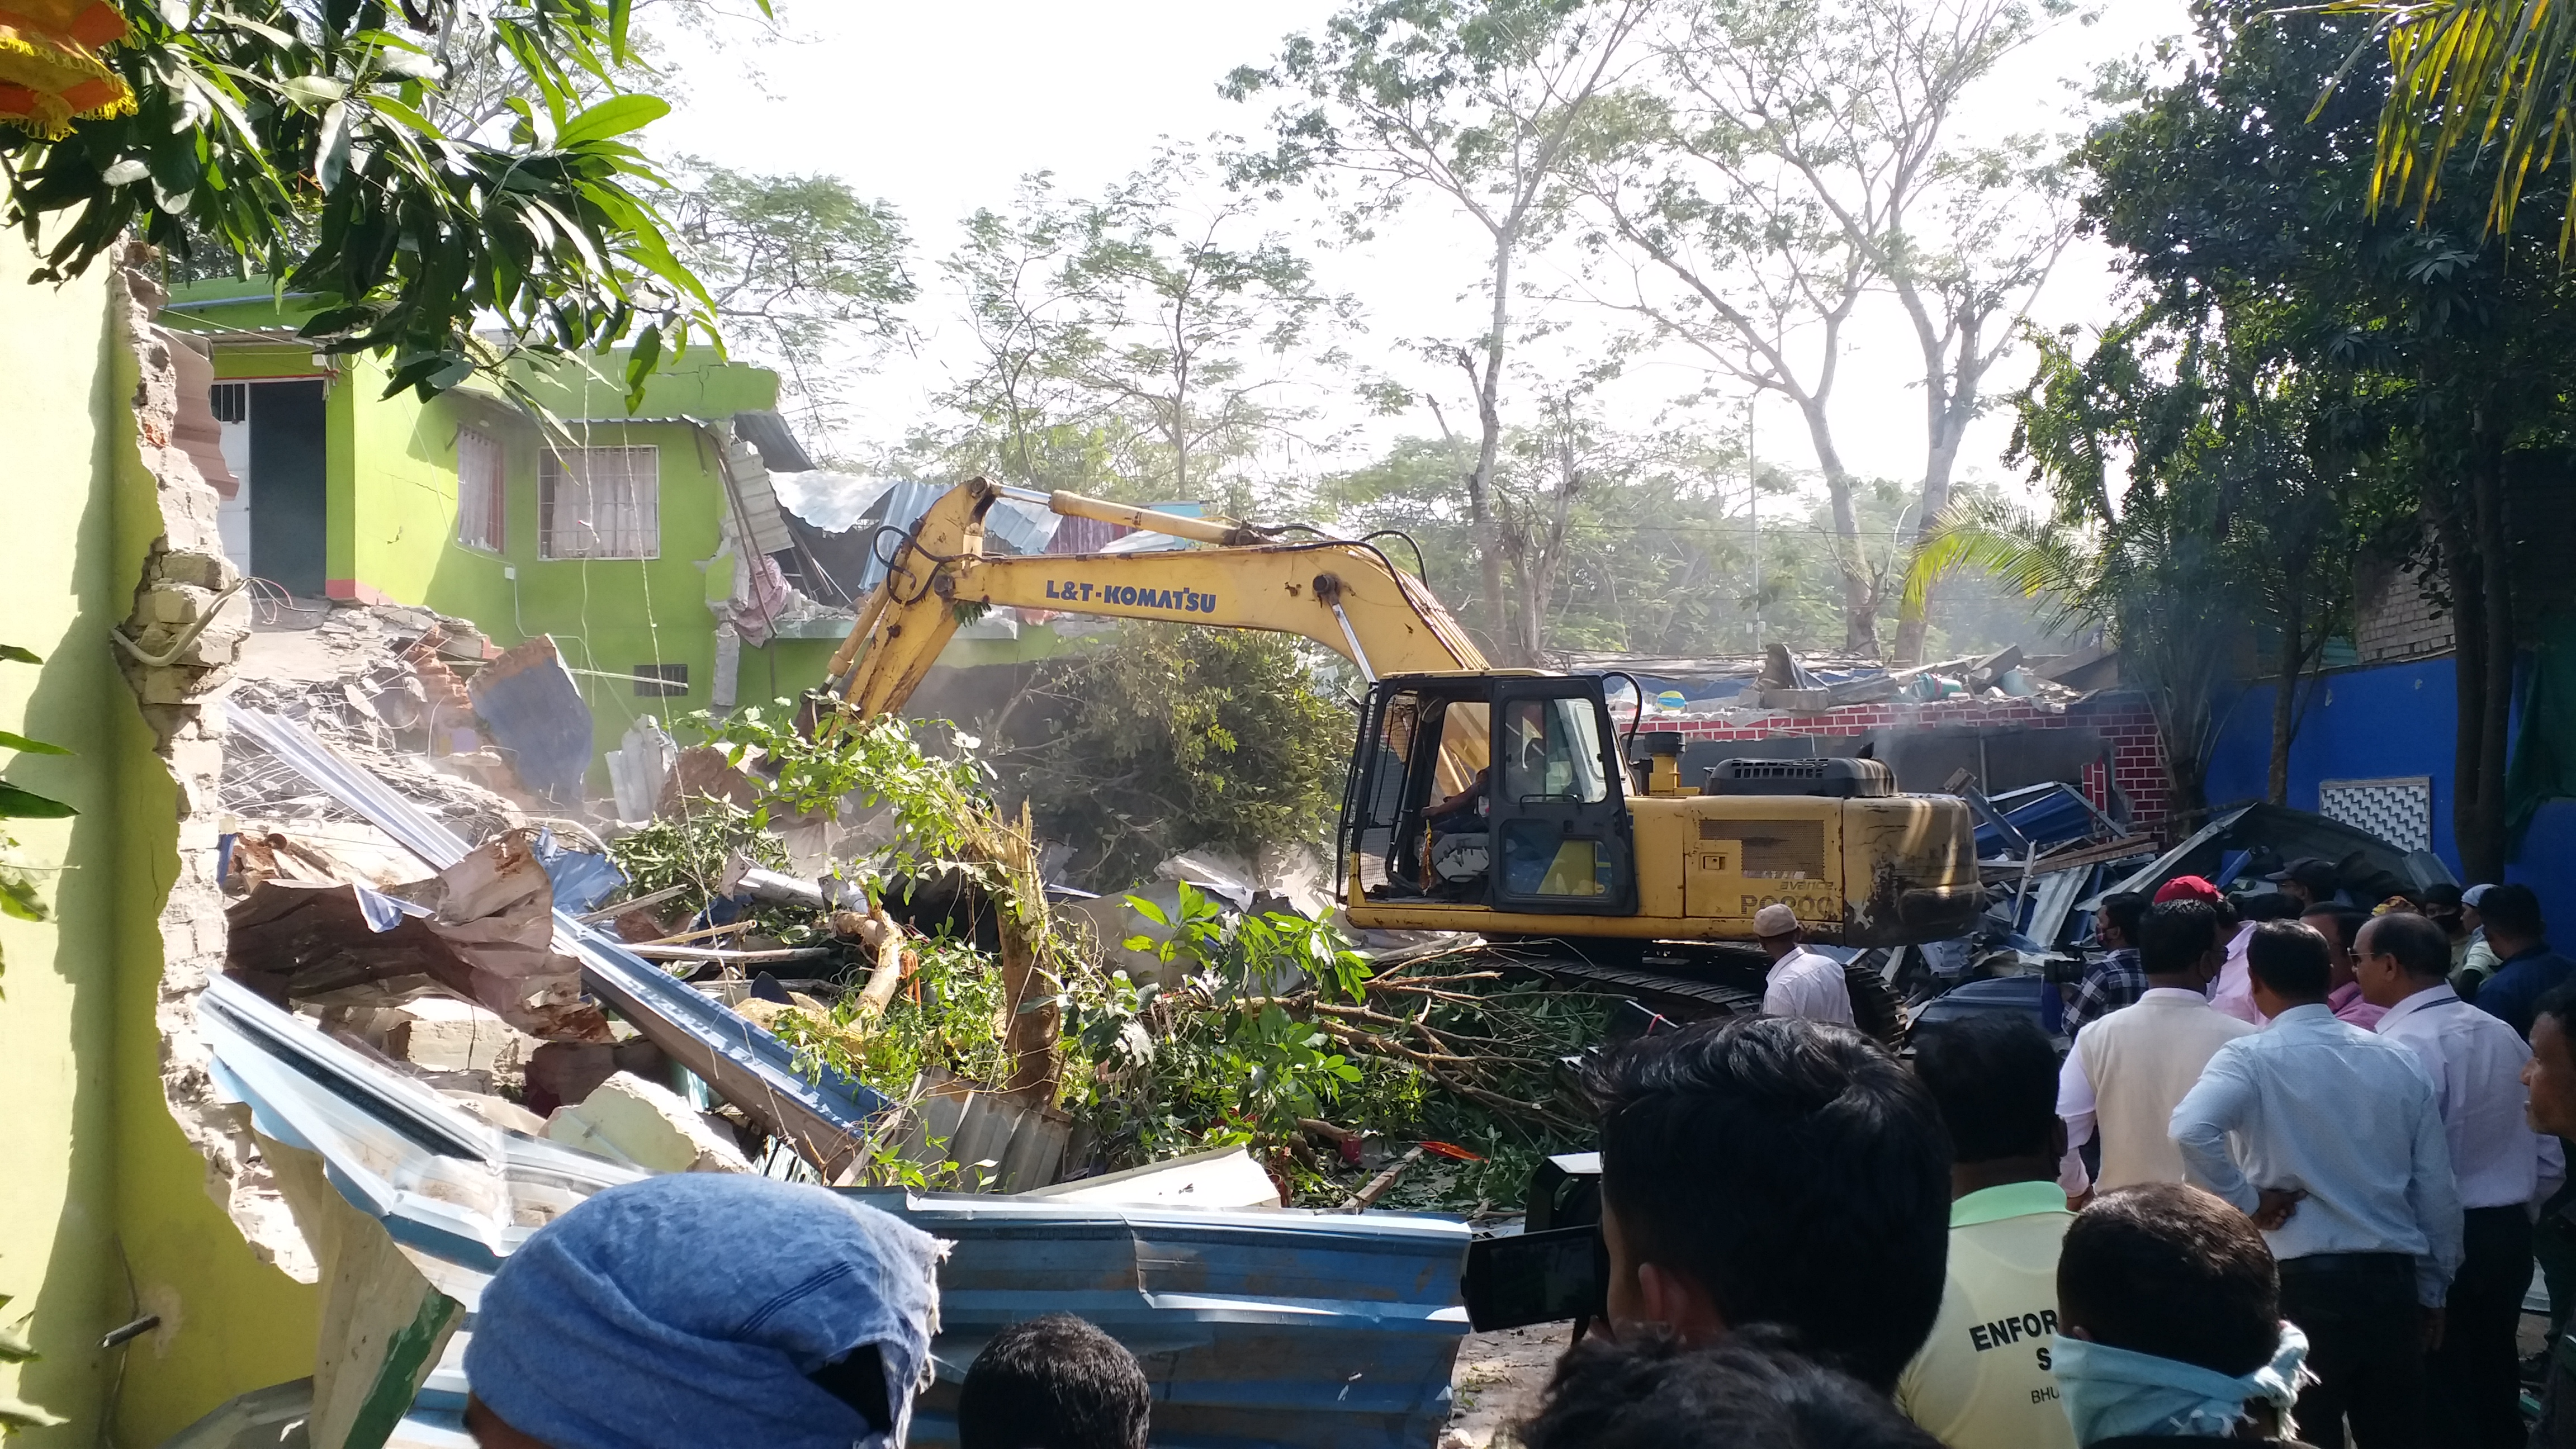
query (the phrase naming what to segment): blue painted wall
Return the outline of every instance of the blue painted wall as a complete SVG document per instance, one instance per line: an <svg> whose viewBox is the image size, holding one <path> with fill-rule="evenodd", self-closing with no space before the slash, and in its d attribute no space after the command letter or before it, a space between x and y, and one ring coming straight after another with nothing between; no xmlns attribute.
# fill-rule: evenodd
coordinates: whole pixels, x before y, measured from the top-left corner
<svg viewBox="0 0 2576 1449"><path fill-rule="evenodd" d="M2451 821L2456 720L2453 659L2447 657L2330 672L2310 707L2292 747L2288 805L2314 811L2320 780L2423 776L2431 778L2434 849L2455 871L2461 871ZM2576 943L2576 801L2556 801L2540 807L2518 857L2508 865L2507 879L2528 883L2537 891L2562 943ZM2273 687L2259 684L2221 707L2225 716L2212 753L2206 793L2213 806L2262 799L2267 785Z"/></svg>
<svg viewBox="0 0 2576 1449"><path fill-rule="evenodd" d="M2319 781L2409 776L2432 777L2433 847L2457 872L2459 865L2451 827L2456 719L2453 659L2445 657L2326 674L2304 718L2292 749L2288 805L2316 811ZM2225 719L2212 752L2206 795L2214 807L2265 797L2268 777L2273 686L2262 684L2221 706Z"/></svg>

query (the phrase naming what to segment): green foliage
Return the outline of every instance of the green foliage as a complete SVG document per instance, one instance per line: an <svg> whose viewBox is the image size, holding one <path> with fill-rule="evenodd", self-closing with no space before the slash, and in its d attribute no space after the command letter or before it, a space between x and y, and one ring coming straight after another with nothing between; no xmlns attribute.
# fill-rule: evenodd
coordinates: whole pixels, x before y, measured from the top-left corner
<svg viewBox="0 0 2576 1449"><path fill-rule="evenodd" d="M1102 994L1069 1002L1068 1021L1073 1035L1111 1063L1099 1081L1125 1085L1127 1092L1092 1090L1079 1104L1106 1138L1131 1141L1147 1160L1237 1141L1272 1149L1297 1138L1299 1119L1323 1116L1364 1073L1317 1023L1276 999L1304 974L1334 993L1355 1000L1368 973L1365 963L1340 945L1329 926L1286 913L1244 918L1229 937L1215 902L1183 884L1175 920L1148 901L1129 896L1129 906L1172 933L1158 948L1142 935L1124 943L1132 950L1155 949L1161 960L1185 977L1177 993L1125 990L1123 973Z"/></svg>
<svg viewBox="0 0 2576 1449"><path fill-rule="evenodd" d="M862 721L828 711L809 723L799 702L782 698L766 706L747 706L722 716L701 710L677 722L684 732L723 750L729 763L760 781L764 797L752 816L755 826L768 826L774 814L806 814L828 809L855 793L864 807L890 802L897 810L904 835L931 852L953 847L956 804L981 790L986 772L972 752L978 742L960 733L952 736L959 749L952 757L935 758L922 749L909 722L892 715Z"/></svg>
<svg viewBox="0 0 2576 1449"><path fill-rule="evenodd" d="M2576 128L2576 9L2542 0L2338 0L2323 7L2328 12L2381 16L2392 78L2379 119L2369 197L2371 211L2412 204L2420 220L2428 215L2463 144L2481 153L2492 175L2485 224L2492 231L2512 231L2524 188L2535 177L2557 173ZM2576 183L2565 183L2557 245L2562 260L2576 241ZM2379 31L2356 38L2348 65L2358 62Z"/></svg>
<svg viewBox="0 0 2576 1449"><path fill-rule="evenodd" d="M552 359L632 340L626 380L634 397L661 360L714 333L713 303L673 252L647 193L663 183L630 138L669 109L659 97L616 93L617 76L631 61L628 0L510 0L477 16L517 74L505 136L446 132L429 118L443 86L442 31L411 26L379 4L302 5L292 0L243 0L230 6L119 0L134 36L106 57L136 94L134 114L80 122L58 143L0 129L10 219L45 251L44 279L78 275L131 230L186 261L203 253L231 259L317 301L300 334L319 352L389 352L392 389L431 395L524 353ZM497 345L476 334L496 316L515 340Z"/></svg>
<svg viewBox="0 0 2576 1449"><path fill-rule="evenodd" d="M1018 485L1150 500L1207 498L1244 485L1243 467L1281 431L1305 416L1290 359L1311 363L1316 336L1348 306L1318 288L1306 258L1278 233L1256 231L1256 202L1238 195L1202 213L1187 203L1210 179L1198 154L1170 147L1095 199L1063 196L1046 173L1024 178L1009 210L980 209L966 220L966 241L940 265L962 296L978 356L939 401L966 425L958 430L926 429L908 441L900 468L929 477L981 473Z"/></svg>
<svg viewBox="0 0 2576 1449"><path fill-rule="evenodd" d="M1018 741L1000 762L1016 770L1042 836L1074 847L1068 877L1114 887L1143 878L1157 862L1179 852L1213 846L1250 860L1266 846L1325 845L1340 799L1354 725L1348 710L1323 695L1307 650L1286 635L1160 624L1122 624L1108 642L1050 663L1033 691L1053 707L1051 734Z"/></svg>
<svg viewBox="0 0 2576 1449"><path fill-rule="evenodd" d="M1548 658L1569 652L1614 651L1685 657L1753 651L1757 602L1766 639L1808 652L1840 651L1846 634L1842 586L1830 505L1801 496L1798 479L1767 465L1759 471L1761 547L1757 601L1752 513L1740 446L1687 427L1604 445L1584 461L1587 474L1568 506L1560 556L1543 595L1515 561L1516 597L1535 600ZM1479 596L1470 526L1455 503L1457 470L1473 463L1473 448L1464 442L1402 438L1374 463L1321 479L1312 502L1354 532L1400 529L1420 546L1432 589L1479 636L1505 632L1513 621L1488 622ZM2039 639L2043 623L2020 596L1972 575L1945 587L1930 636L1933 658ZM1870 569L1900 572L1908 550L1917 489L1907 483L1858 479L1851 493ZM1523 472L1545 467L1544 436L1508 433L1498 487L1507 521L1552 505L1546 480ZM1390 557L1410 572L1415 554L1398 541L1380 540ZM1982 501L1994 493L1986 484L1960 484L1961 499Z"/></svg>
<svg viewBox="0 0 2576 1449"><path fill-rule="evenodd" d="M2370 160L2383 140L2390 75L2383 67L2347 65L2373 36L2367 16L2282 16L2254 0L2195 7L2199 53L2171 82L2098 131L2079 157L2087 174L2087 221L2124 256L2142 360L2168 367L2198 345L2208 354L2193 365L2218 390L2222 419L2232 429L2251 423L2258 456L2296 439L2314 480L2345 480L2361 506L2342 524L2348 537L2371 538L2375 516L2403 520L2375 538L2381 561L2403 564L2448 608L2457 642L2458 786L2453 825L2470 873L2493 878L2504 867L2506 730L2511 712L2513 658L2521 646L2518 597L2556 598L2555 572L2537 539L2525 545L2507 525L2508 476L2555 487L2570 465L2576 415L2559 362L2576 345L2576 281L2546 239L2487 230L2498 152L2463 146L2419 179L2438 183L2414 218L2375 213ZM2236 470L2210 520L2260 515L2238 506L2236 490L2259 470ZM2267 416L2227 419L2225 400L2258 400ZM2176 457L2189 457L2192 422L2169 427Z"/></svg>
<svg viewBox="0 0 2576 1449"><path fill-rule="evenodd" d="M822 1065L897 1093L926 1071L941 1070L972 1081L995 1083L1008 1077L1009 1063L1004 1047L1001 977L992 960L965 943L939 939L913 943L916 971L880 1019L871 1024L858 1021L856 993L842 999L822 1021L801 1012L783 1013L776 1033L800 1054L796 1069L809 1072Z"/></svg>
<svg viewBox="0 0 2576 1449"><path fill-rule="evenodd" d="M655 819L609 843L609 855L631 882L631 894L640 896L680 885L690 888L695 905L713 897L732 857L745 854L759 867L784 871L791 867L783 844L756 819L755 814L718 799L702 798L689 801L681 817Z"/></svg>

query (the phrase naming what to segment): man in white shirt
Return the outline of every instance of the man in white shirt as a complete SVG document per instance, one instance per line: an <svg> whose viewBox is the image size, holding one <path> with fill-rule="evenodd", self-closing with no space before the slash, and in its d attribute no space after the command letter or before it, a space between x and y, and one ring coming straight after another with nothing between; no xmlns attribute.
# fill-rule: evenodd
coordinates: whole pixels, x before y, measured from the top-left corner
<svg viewBox="0 0 2576 1449"><path fill-rule="evenodd" d="M2463 1002L2447 981L2450 943L2440 925L2420 915L2392 914L2367 921L2356 936L2354 973L2366 999L2387 1009L2374 1030L2413 1049L2432 1079L2463 1209L2463 1258L2447 1299L2442 1339L2427 1361L2428 1423L2440 1443L2509 1449L2521 1443L2516 1335L2532 1257L2532 1224L2526 1206L2549 1194L2564 1168L2557 1140L2533 1132L2526 1119L2527 1092L2521 1078L2532 1051L2510 1025Z"/></svg>
<svg viewBox="0 0 2576 1449"><path fill-rule="evenodd" d="M2222 1045L2255 1029L2214 1009L2202 993L2221 963L2217 911L2205 901L2187 898L2154 905L2140 921L2139 946L2148 988L2134 1005L2083 1025L2061 1069L2057 1107L2073 1149L2098 1136L2101 1141L2099 1184L2090 1182L2076 1152L2069 1150L2059 1183L2073 1196L2145 1183L2183 1181L2183 1162L2168 1133L2173 1108L2198 1080L2207 1062Z"/></svg>
<svg viewBox="0 0 2576 1449"><path fill-rule="evenodd" d="M1804 948L1800 923L1789 905L1775 903L1761 907L1753 920L1759 944L1774 963L1766 978L1763 1012L1770 1015L1789 1016L1846 1026L1855 1024L1844 967L1829 958Z"/></svg>
<svg viewBox="0 0 2576 1449"><path fill-rule="evenodd" d="M2302 923L2274 920L2259 923L2247 950L2256 1003L2272 1024L2221 1047L2174 1111L2170 1130L2191 1181L2233 1204L2261 1226L2280 1266L2283 1312L2311 1339L2307 1366L2318 1380L2299 1393L2297 1418L2302 1439L2323 1449L2343 1449L2347 1414L2358 1449L2418 1449L2425 1444L2424 1357L2441 1340L2446 1293L2461 1261L2461 1213L2445 1130L2429 1076L2411 1047L2337 1021L2325 1003L2332 977L2323 936Z"/></svg>

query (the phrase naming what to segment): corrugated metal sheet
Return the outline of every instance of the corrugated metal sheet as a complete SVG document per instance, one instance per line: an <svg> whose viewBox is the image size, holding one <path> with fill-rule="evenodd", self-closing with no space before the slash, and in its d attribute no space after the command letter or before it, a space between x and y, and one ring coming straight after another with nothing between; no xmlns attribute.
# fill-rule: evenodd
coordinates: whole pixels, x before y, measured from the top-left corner
<svg viewBox="0 0 2576 1449"><path fill-rule="evenodd" d="M521 783L563 806L579 802L593 747L593 714L550 636L540 635L502 653L474 675L469 688L476 716L486 726L495 744L508 755Z"/></svg>
<svg viewBox="0 0 2576 1449"><path fill-rule="evenodd" d="M950 485L918 480L895 482L863 511L860 533L870 547L853 578L846 569L836 577L862 599L882 581L888 571L884 556L895 551L895 541L877 542L877 527L914 528L931 506L951 491ZM985 516L986 539L1004 544L1009 551L1021 554L1045 553L1065 520L1044 505L1006 498L993 504Z"/></svg>
<svg viewBox="0 0 2576 1449"><path fill-rule="evenodd" d="M1155 1444L1163 1449L1246 1449L1254 1444L1319 1449L1431 1449L1450 1409L1450 1375L1466 1323L1456 1284L1470 1232L1455 1220L1400 1215L1218 1210L856 1190L858 1199L898 1214L955 1245L941 1272L944 1330L935 1347L939 1382L922 1399L912 1443L937 1449L954 1443L954 1395L968 1365L998 1328L1047 1312L1070 1311L1100 1325L1137 1354L1155 1388ZM260 1132L323 1157L332 1183L352 1204L380 1219L438 1289L473 1309L491 1272L537 1228L592 1193L640 1175L627 1166L491 1128L427 1086L390 1072L226 979L216 978L196 1006L220 1090L249 1106ZM425 1385L405 1430L423 1444L461 1428L463 1331Z"/></svg>
<svg viewBox="0 0 2576 1449"><path fill-rule="evenodd" d="M1470 1233L1460 1221L1412 1216L1068 1204L1051 1200L855 1191L854 1195L954 1244L941 1273L943 1331L934 1346L939 1381L918 1401L911 1443L936 1449L954 1444L956 1390L977 1351L1003 1326L1051 1312L1071 1312L1102 1327L1136 1353L1154 1388L1153 1443L1160 1449L1242 1449L1264 1444L1310 1449L1431 1449L1449 1413L1451 1369L1468 1326L1457 1283Z"/></svg>
<svg viewBox="0 0 2576 1449"><path fill-rule="evenodd" d="M2028 841L2044 847L2087 838L2095 826L2095 814L2073 787L2060 782L2027 787L1993 797L1991 803ZM1981 822L1975 833L1979 858L1989 858L2005 849L2005 838L1993 825Z"/></svg>
<svg viewBox="0 0 2576 1449"><path fill-rule="evenodd" d="M813 470L816 465L778 412L771 410L743 410L732 414L731 421L735 433L757 450L766 469L771 472L800 472Z"/></svg>
<svg viewBox="0 0 2576 1449"><path fill-rule="evenodd" d="M198 1025L213 1053L212 1076L227 1098L248 1105L260 1133L324 1157L333 1183L352 1204L384 1221L398 1243L438 1262L486 1275L536 1228L592 1193L643 1175L635 1169L491 1126L426 1084L396 1074L225 977L211 978L194 1006ZM432 1272L432 1282L472 1308L475 1282Z"/></svg>

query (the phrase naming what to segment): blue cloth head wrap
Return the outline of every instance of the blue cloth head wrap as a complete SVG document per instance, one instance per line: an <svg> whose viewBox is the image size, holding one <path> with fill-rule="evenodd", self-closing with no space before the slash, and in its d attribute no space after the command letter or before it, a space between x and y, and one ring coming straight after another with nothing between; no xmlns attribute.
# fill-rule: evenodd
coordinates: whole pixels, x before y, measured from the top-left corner
<svg viewBox="0 0 2576 1449"><path fill-rule="evenodd" d="M2051 1341L2051 1366L2079 1445L2129 1436L2226 1438L2232 1436L2249 1400L2270 1403L2282 1412L2284 1437L2292 1431L2288 1418L2298 1395L2308 1343L2301 1329L2285 1321L2273 1360L2244 1376L2229 1376L2201 1366L2061 1335Z"/></svg>
<svg viewBox="0 0 2576 1449"><path fill-rule="evenodd" d="M925 1382L937 1319L936 1269L943 1245L893 1217L818 1188L747 1175L694 1173L653 1177L600 1192L537 1232L506 1260L483 1293L464 1360L471 1392L508 1425L556 1449L700 1449L712 1445L761 1445L773 1449L891 1449L905 1442L912 1396ZM870 1344L876 1346L893 1423L880 1433L854 1404L810 1376Z"/></svg>

